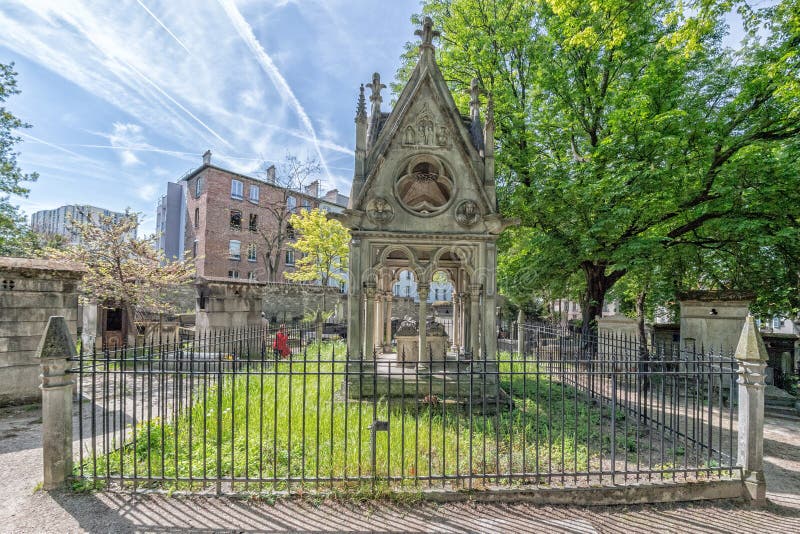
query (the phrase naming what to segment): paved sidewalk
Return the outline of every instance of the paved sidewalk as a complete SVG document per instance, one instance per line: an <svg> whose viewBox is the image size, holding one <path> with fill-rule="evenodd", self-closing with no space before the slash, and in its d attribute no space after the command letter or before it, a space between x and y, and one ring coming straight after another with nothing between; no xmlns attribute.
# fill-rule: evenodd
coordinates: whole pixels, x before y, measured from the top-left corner
<svg viewBox="0 0 800 534"><path fill-rule="evenodd" d="M718 532L800 532L800 422L768 419L765 430L765 457L769 505L762 509L725 501L719 502L617 507L569 507L464 503L441 505L424 503L407 506L395 503L373 502L363 504L328 502L316 504L308 500L284 500L272 505L265 502L230 498L199 497L133 496L117 493L74 494L70 492L46 493L34 490L41 479L40 416L38 405L0 409L0 469L4 473L0 502L0 532L164 532L168 531L215 532L359 532L382 531L407 532Z"/></svg>

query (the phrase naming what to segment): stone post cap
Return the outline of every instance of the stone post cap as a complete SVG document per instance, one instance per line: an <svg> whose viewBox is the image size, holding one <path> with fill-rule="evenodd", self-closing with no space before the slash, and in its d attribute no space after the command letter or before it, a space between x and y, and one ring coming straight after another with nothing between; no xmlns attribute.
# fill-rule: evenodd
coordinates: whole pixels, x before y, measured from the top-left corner
<svg viewBox="0 0 800 534"><path fill-rule="evenodd" d="M752 314L748 314L745 320L735 354L735 358L739 360L752 361L767 361L768 357L766 349Z"/></svg>
<svg viewBox="0 0 800 534"><path fill-rule="evenodd" d="M39 343L36 354L38 358L45 359L63 359L75 357L77 354L66 320L63 316L51 316L48 321L45 331Z"/></svg>

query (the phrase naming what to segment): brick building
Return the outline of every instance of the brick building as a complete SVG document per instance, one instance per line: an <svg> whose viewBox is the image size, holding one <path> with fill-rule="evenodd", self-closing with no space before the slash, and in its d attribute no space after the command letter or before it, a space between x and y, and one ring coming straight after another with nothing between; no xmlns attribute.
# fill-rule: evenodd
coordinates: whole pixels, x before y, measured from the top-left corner
<svg viewBox="0 0 800 534"><path fill-rule="evenodd" d="M237 173L211 164L211 152L205 152L201 166L190 172L179 181L185 190L185 216L184 249L197 258L196 269L198 277L245 279L261 281L285 281L284 273L294 271L296 252L288 246L294 235L288 220L288 214L317 207L331 211L340 211L344 206L330 201L343 199L346 206L347 197L336 194L320 197L318 182L312 183L302 191L286 188L278 184L274 166L269 168L265 180ZM276 246L275 238L279 229L285 237L280 247ZM273 251L267 255L271 241ZM275 269L269 269L268 259Z"/></svg>

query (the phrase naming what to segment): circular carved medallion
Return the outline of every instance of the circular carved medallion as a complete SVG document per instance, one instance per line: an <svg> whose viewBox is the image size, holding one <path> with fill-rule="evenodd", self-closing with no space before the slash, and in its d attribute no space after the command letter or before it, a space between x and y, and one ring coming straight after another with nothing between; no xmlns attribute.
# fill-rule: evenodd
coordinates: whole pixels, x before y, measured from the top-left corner
<svg viewBox="0 0 800 534"><path fill-rule="evenodd" d="M478 222L481 216L480 211L476 203L471 200L465 200L458 205L455 212L455 216L456 222L463 226L471 226Z"/></svg>
<svg viewBox="0 0 800 534"><path fill-rule="evenodd" d="M394 216L394 210L387 200L382 197L376 197L369 201L367 211L367 215L372 222L379 224L384 224L390 222Z"/></svg>

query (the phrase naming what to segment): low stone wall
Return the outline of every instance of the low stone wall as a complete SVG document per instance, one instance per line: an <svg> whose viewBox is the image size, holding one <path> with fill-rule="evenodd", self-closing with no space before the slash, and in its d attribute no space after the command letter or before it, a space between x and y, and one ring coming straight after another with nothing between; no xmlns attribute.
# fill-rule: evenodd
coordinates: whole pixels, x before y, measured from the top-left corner
<svg viewBox="0 0 800 534"><path fill-rule="evenodd" d="M313 312L322 306L322 296L325 292L325 306L328 312L335 311L339 319L344 320L346 313L343 304L346 300L338 288L304 284L274 283L267 283L263 288L263 299L262 310L271 322L290 322L303 319L304 314Z"/></svg>
<svg viewBox="0 0 800 534"><path fill-rule="evenodd" d="M84 273L84 267L45 260L0 257L0 405L37 400L40 396L40 365L35 353L50 316L64 316L70 332L75 339L77 328L78 306L77 286Z"/></svg>

